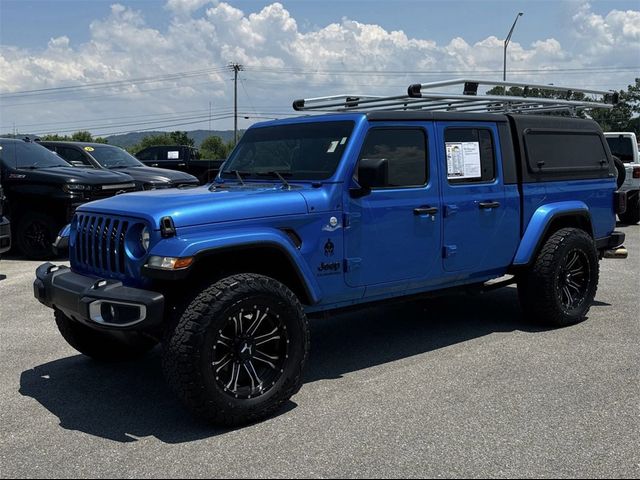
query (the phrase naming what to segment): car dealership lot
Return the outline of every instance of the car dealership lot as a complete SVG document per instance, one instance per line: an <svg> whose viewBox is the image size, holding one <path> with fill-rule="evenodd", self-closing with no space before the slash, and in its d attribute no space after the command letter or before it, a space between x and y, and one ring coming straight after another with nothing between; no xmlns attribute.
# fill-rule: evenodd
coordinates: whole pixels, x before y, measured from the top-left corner
<svg viewBox="0 0 640 480"><path fill-rule="evenodd" d="M461 294L365 310L312 322L312 353L303 389L280 415L259 424L235 430L224 430L196 423L174 398L163 381L157 351L141 362L106 365L97 364L69 348L56 330L50 311L34 300L31 285L37 263L10 258L0 261L0 402L0 477L153 476L209 477L284 476L412 477L435 476L509 477L596 476L635 477L640 476L640 320L640 227L619 227L627 234L628 260L603 260L597 301L585 323L560 330L545 330L522 322L515 287L469 298Z"/></svg>

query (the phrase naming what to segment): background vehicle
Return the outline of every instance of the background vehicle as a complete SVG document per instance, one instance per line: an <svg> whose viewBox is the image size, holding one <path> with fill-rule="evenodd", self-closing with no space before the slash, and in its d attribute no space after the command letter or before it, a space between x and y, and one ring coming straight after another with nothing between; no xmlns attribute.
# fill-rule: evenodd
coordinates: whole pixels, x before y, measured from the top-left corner
<svg viewBox="0 0 640 480"><path fill-rule="evenodd" d="M618 216L623 223L632 224L637 224L640 220L640 160L636 135L632 132L606 132L605 136L613 156L617 157L623 162L625 169L625 181L619 189L627 193L627 202L626 211Z"/></svg>
<svg viewBox="0 0 640 480"><path fill-rule="evenodd" d="M193 147L176 145L168 145L166 146L154 146L148 147L142 150L135 155L140 161L149 166L183 171L195 176L203 184L211 182L216 176L224 160L224 159L211 160L201 159L199 151Z"/></svg>
<svg viewBox="0 0 640 480"><path fill-rule="evenodd" d="M2 172L2 183L7 201L5 205L5 215L12 221L13 243L27 258L38 259L50 258L54 254L52 246L58 232L72 218L76 208L86 202L106 198L118 193L134 191L135 185L132 178L126 174L101 170L78 169L70 166L54 153L35 143L28 141L0 138L0 168Z"/></svg>
<svg viewBox="0 0 640 480"><path fill-rule="evenodd" d="M213 185L186 191L139 192L82 206L72 221L69 237L71 268L44 263L37 271L33 290L39 301L55 310L55 319L63 337L78 350L97 359L112 360L142 355L162 339L164 369L168 381L188 408L208 421L234 426L269 416L300 389L309 349L307 316L351 306L457 287L493 288L517 282L524 314L529 320L559 327L584 321L598 286L599 258L625 254L618 249L625 235L614 231L616 208L625 197L616 193L615 168L600 127L593 121L565 117L445 111L402 111L410 102L431 106L422 85L410 87L411 96L375 99L384 106L397 105L398 111L365 111L308 116L253 125L244 135ZM448 98L438 93L433 102L465 108L485 101L490 112L513 112L515 102L526 111L576 106L578 102L529 98L464 95ZM350 110L359 96L296 101L297 109L335 107ZM89 246L106 238L102 256ZM462 81L466 90L477 89L479 81ZM610 104L584 101L586 108Z"/></svg>
<svg viewBox="0 0 640 480"><path fill-rule="evenodd" d="M40 144L55 152L63 159L73 166L115 170L130 175L135 181L137 190L148 190L179 187L194 186L199 184L198 178L186 173L172 170L148 167L120 147L97 143L75 142L41 141Z"/></svg>
<svg viewBox="0 0 640 480"><path fill-rule="evenodd" d="M2 172L0 168L0 255L6 252L10 249L11 245L11 236L10 223L8 219L4 217L4 204L5 200L4 193L2 185Z"/></svg>

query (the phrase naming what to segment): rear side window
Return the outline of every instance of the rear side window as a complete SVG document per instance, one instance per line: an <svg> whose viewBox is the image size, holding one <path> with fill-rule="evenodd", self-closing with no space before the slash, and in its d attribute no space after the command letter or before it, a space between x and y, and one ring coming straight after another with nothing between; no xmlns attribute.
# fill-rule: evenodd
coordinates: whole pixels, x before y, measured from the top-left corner
<svg viewBox="0 0 640 480"><path fill-rule="evenodd" d="M479 128L447 128L445 132L445 149L447 165L447 176L450 184L461 184L493 181L495 177L495 154L492 134L489 129Z"/></svg>
<svg viewBox="0 0 640 480"><path fill-rule="evenodd" d="M426 132L421 129L385 129L381 128L370 130L361 151L360 158L377 159L388 159L388 184L379 188L409 187L424 186L427 182L427 161Z"/></svg>
<svg viewBox="0 0 640 480"><path fill-rule="evenodd" d="M611 151L612 155L616 156L622 161L626 163L633 162L633 146L631 137L626 137L621 135L617 137L605 137Z"/></svg>
<svg viewBox="0 0 640 480"><path fill-rule="evenodd" d="M571 131L548 131L533 129L525 130L525 147L527 158L528 168L531 173L548 174L570 174L580 177L580 172L593 173L599 171L608 172L609 162L605 148L600 135L595 132Z"/></svg>

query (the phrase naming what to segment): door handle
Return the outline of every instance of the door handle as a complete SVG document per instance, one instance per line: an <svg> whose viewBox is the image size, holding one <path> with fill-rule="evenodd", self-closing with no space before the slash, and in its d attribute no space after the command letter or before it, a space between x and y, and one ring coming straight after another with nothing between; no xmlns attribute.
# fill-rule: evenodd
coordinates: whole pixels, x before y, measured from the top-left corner
<svg viewBox="0 0 640 480"><path fill-rule="evenodd" d="M417 215L435 215L439 212L438 208L434 207L426 206L422 206L424 207L419 207L414 209L414 214Z"/></svg>
<svg viewBox="0 0 640 480"><path fill-rule="evenodd" d="M492 201L490 202L480 202L479 204L479 208L482 209L491 209L500 207L500 203L496 201Z"/></svg>

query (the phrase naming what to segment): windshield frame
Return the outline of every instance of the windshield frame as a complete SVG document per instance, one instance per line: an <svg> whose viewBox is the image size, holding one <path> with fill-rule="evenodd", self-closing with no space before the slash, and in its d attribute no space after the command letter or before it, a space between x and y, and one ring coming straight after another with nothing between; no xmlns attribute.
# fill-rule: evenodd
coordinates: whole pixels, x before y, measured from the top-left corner
<svg viewBox="0 0 640 480"><path fill-rule="evenodd" d="M350 115L336 115L331 118L306 117L270 122L266 122L252 126L243 136L222 166L218 175L218 179L223 182L228 181L237 181L237 172L241 174L244 182L254 182L263 183L267 182L282 183L279 175L285 177L287 182L317 183L332 181L340 171L345 157L349 152L359 126L358 120ZM334 165L319 177L311 176L306 176L302 172L300 177L296 175L295 170L282 169L269 166L259 167L253 171L248 171L244 168L234 168L234 164L243 148L250 142L258 144L259 140L250 139L247 135L255 132L257 135L262 134L268 129L276 129L301 127L310 128L326 126L328 124L342 124L347 130L346 140L336 146L337 156ZM309 135L308 140L312 140L315 138ZM334 137L328 135L327 140ZM322 172L320 169L315 172Z"/></svg>
<svg viewBox="0 0 640 480"><path fill-rule="evenodd" d="M104 144L100 145L93 145L89 146L94 150L88 151L84 146L86 153L90 155L92 159L99 164L102 168L109 169L115 169L119 167L128 168L145 167L146 165L128 152L120 147L113 145ZM111 165L100 160L95 154L100 150L112 150L125 157L129 163L125 164L115 164Z"/></svg>

